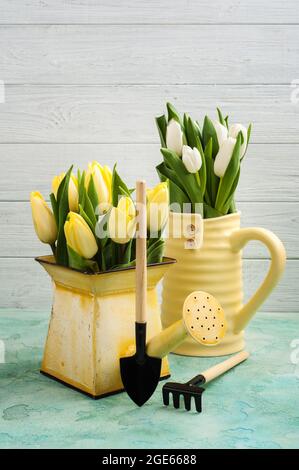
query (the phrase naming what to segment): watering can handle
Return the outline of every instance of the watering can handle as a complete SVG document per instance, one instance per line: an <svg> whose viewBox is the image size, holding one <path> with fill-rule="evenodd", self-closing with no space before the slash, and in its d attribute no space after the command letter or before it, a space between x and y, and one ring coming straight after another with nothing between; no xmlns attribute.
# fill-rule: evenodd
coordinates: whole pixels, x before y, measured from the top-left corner
<svg viewBox="0 0 299 470"><path fill-rule="evenodd" d="M284 271L286 258L286 254L284 246L278 237L270 231L262 228L250 227L233 231L230 236L231 247L233 252L238 252L250 241L255 240L260 241L268 248L271 258L270 266L267 275L260 286L248 302L244 305L236 316L234 322L234 333L236 334L243 330L246 325L250 320L260 306L266 299L278 282Z"/></svg>

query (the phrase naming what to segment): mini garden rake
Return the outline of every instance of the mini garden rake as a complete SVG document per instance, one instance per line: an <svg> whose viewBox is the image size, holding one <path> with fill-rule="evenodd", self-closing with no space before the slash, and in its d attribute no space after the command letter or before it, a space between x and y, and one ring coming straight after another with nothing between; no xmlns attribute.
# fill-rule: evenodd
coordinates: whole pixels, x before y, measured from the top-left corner
<svg viewBox="0 0 299 470"><path fill-rule="evenodd" d="M191 407L191 399L194 398L196 410L199 414L202 410L202 393L206 390L200 386L203 385L211 381L245 360L249 357L249 352L243 351L206 370L185 383L181 383L169 382L164 385L162 391L164 405L169 406L169 397L172 393L174 408L180 408L180 397L184 397L184 403L186 411L190 411Z"/></svg>

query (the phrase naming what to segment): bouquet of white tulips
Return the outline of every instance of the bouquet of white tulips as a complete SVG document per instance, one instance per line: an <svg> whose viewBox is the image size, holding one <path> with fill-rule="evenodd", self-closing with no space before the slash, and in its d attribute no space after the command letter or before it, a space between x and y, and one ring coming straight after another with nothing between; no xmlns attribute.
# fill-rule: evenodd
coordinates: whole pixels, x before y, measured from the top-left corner
<svg viewBox="0 0 299 470"><path fill-rule="evenodd" d="M183 119L171 104L167 103L168 116L163 115L156 118L162 148L163 162L156 167L161 181L168 181L169 187L171 209L178 212L197 212L202 214L204 218L218 217L236 211L234 196L239 180L241 163L247 150L251 129L251 124L247 129L241 124L229 125L228 117L224 117L218 108L218 120L213 121L206 115L202 127L185 112Z"/></svg>
<svg viewBox="0 0 299 470"><path fill-rule="evenodd" d="M88 165L87 172L78 170L77 177L72 172L73 166L67 172L55 177L52 182L52 192L50 196L52 211L39 192L31 192L31 201L32 215L36 234L42 242L50 245L57 264L70 267L85 272L101 272L113 269L131 266L135 265L135 234L138 217L136 207L132 197L133 190L129 189L116 170L116 165L112 172L108 166L101 166L98 162L93 162ZM168 218L169 194L167 182L162 182L154 188L147 191L148 234L147 243L147 258L148 264L161 262L162 258L164 241L161 237Z"/></svg>

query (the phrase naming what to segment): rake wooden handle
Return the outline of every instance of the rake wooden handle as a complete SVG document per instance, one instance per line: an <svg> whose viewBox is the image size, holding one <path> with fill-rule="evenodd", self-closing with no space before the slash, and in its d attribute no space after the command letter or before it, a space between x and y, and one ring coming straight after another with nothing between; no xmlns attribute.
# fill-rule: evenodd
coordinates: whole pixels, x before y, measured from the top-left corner
<svg viewBox="0 0 299 470"><path fill-rule="evenodd" d="M146 212L146 185L145 181L141 180L136 182L136 199L138 215L138 222L136 244L136 307L135 317L137 323L146 323L146 305L147 283L147 265L146 242L146 234L147 236L146 227L147 223Z"/></svg>
<svg viewBox="0 0 299 470"><path fill-rule="evenodd" d="M204 377L205 381L205 383L207 383L211 381L245 360L249 357L249 353L246 351L241 351L228 359L202 372L200 375Z"/></svg>
<svg viewBox="0 0 299 470"><path fill-rule="evenodd" d="M148 341L146 351L149 356L152 357L162 358L179 345L188 335L188 333L185 327L183 320L179 320L173 324Z"/></svg>

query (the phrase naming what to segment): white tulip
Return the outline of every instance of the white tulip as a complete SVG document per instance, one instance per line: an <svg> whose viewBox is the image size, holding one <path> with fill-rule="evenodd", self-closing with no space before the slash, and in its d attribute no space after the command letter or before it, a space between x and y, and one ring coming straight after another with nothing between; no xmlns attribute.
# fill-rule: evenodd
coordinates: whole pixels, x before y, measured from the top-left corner
<svg viewBox="0 0 299 470"><path fill-rule="evenodd" d="M236 143L236 139L231 137L230 136L227 140L223 141L216 156L214 164L214 172L219 178L223 177L229 164Z"/></svg>
<svg viewBox="0 0 299 470"><path fill-rule="evenodd" d="M240 152L240 157L241 159L244 155L246 150L247 144L247 129L241 124L237 124L239 123L235 124L234 124L229 127L229 137L237 138L238 135L240 131L241 132L243 137L243 144L241 145Z"/></svg>
<svg viewBox="0 0 299 470"><path fill-rule="evenodd" d="M197 148L195 146L192 150L192 148L186 145L183 146L182 155L182 160L184 164L186 169L191 173L195 173L201 168L202 164L202 160L201 155Z"/></svg>
<svg viewBox="0 0 299 470"><path fill-rule="evenodd" d="M176 120L172 119L168 123L167 127L166 136L166 142L167 148L177 153L178 157L182 155L183 137L183 133L180 125Z"/></svg>
<svg viewBox="0 0 299 470"><path fill-rule="evenodd" d="M216 132L218 142L219 146L220 147L224 140L225 141L228 137L228 131L226 126L222 125L219 121L215 120L216 121L213 121L214 128Z"/></svg>

